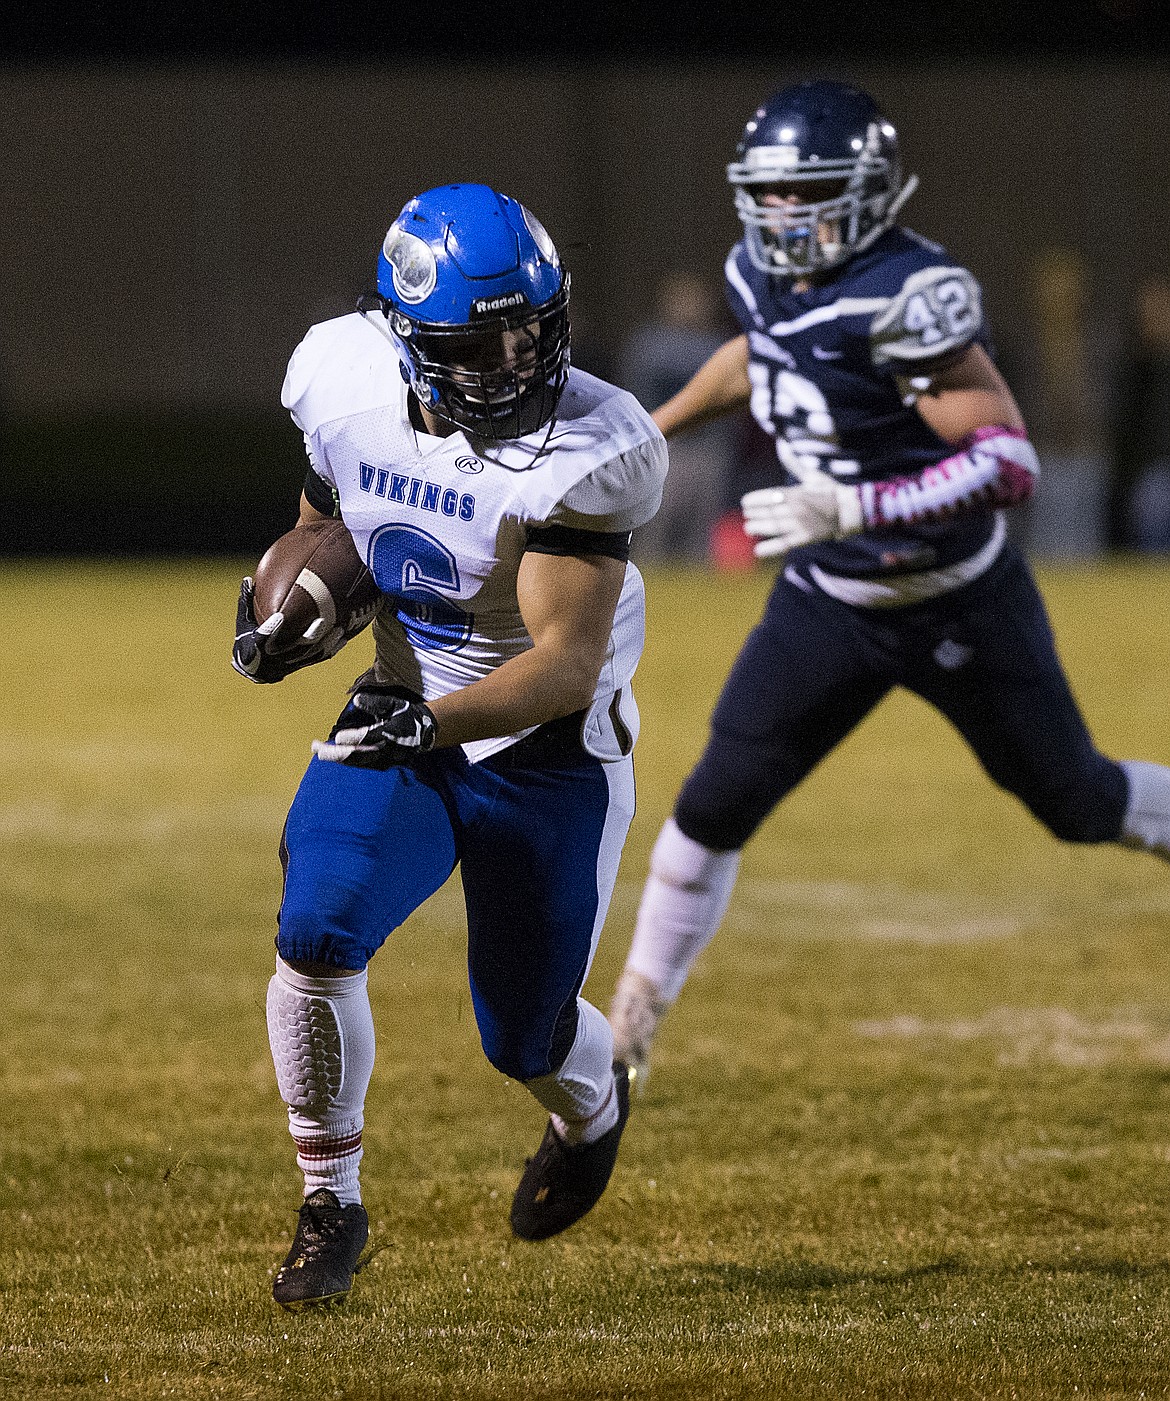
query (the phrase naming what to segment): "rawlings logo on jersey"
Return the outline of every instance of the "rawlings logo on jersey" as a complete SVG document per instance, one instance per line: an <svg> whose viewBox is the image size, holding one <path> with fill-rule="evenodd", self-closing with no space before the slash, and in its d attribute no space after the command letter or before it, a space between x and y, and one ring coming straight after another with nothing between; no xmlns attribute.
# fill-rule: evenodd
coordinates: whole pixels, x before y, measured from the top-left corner
<svg viewBox="0 0 1170 1401"><path fill-rule="evenodd" d="M460 493L451 488L442 488L438 483L427 483L418 478L361 462L359 466L359 485L361 490L400 505L460 519L469 523L475 516L475 497L470 493Z"/></svg>

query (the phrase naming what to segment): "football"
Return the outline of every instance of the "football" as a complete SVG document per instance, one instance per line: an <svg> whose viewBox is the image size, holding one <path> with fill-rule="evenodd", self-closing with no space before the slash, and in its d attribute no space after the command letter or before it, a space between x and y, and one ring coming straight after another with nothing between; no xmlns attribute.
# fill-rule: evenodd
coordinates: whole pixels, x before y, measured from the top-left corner
<svg viewBox="0 0 1170 1401"><path fill-rule="evenodd" d="M304 640L315 641L337 626L348 639L371 623L383 596L359 555L347 527L340 519L303 524L289 531L272 544L260 560L254 575L254 609L259 624L280 610L285 620L274 640L274 652L299 644Z"/></svg>

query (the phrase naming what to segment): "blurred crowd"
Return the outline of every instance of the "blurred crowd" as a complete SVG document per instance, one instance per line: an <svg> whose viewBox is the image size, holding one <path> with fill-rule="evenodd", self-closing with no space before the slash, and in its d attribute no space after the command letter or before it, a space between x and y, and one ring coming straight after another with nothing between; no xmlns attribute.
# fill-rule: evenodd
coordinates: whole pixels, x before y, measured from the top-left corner
<svg viewBox="0 0 1170 1401"><path fill-rule="evenodd" d="M1131 307L1112 317L1094 301L1090 266L1082 254L1066 246L1042 249L1031 262L1029 313L1000 358L1018 398L1043 465L1041 486L1023 521L1023 537L1031 551L1040 556L1092 555L1104 549L1125 549L1151 553L1170 553L1170 276L1148 275L1136 286Z"/></svg>
<svg viewBox="0 0 1170 1401"><path fill-rule="evenodd" d="M1093 299L1091 271L1082 253L1066 246L1038 251L1029 268L1030 301L1015 325L1005 326L997 350L998 361L1019 402L1042 462L1042 486L1013 523L1013 531L1031 554L1041 558L1084 558L1112 549L1170 555L1170 275L1150 274L1136 286L1131 307L1109 316ZM740 531L737 504L742 493L775 480L774 449L745 411L673 440L666 495L659 515L639 532L635 544L640 558L741 567L751 563L750 547ZM737 333L714 287L691 272L674 272L658 285L652 313L627 341L615 363L598 367L653 409L672 396L724 340ZM590 370L598 349L584 346L575 359Z"/></svg>

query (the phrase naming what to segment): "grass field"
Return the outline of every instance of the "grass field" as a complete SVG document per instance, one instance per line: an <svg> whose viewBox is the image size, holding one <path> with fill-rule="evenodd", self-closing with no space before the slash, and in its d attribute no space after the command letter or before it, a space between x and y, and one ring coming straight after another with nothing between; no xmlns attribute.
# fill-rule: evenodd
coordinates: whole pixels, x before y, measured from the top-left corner
<svg viewBox="0 0 1170 1401"><path fill-rule="evenodd" d="M540 1111L481 1058L466 988L460 897L450 885L400 931L372 965L371 986L381 1047L367 1108L366 1196L377 1253L343 1312L291 1316L271 1306L270 1277L289 1240L300 1190L268 1056L263 1011L279 882L276 837L312 738L324 734L369 643L278 688L247 687L225 663L238 570L206 563L145 566L8 565L0 570L9 651L0 714L0 908L5 950L0 1026L0 1397L609 1398L1102 1398L1170 1395L1170 869L1144 855L1060 846L986 780L946 725L912 698L894 697L776 814L750 849L725 931L707 953L664 1031L648 1092L636 1107L611 1189L593 1214L563 1238L536 1247L511 1240L506 1210L520 1167L542 1132ZM589 991L604 1006L624 954L650 846L701 741L716 686L763 599L767 578L650 575L650 643L641 674L640 808ZM1045 571L1042 580L1074 684L1103 748L1170 762L1170 572L1136 565Z"/></svg>

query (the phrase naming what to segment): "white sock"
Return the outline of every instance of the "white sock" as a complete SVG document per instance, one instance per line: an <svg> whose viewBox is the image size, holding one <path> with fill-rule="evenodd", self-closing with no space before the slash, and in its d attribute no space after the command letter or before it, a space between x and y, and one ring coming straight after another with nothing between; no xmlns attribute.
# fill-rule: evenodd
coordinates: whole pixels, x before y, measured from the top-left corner
<svg viewBox="0 0 1170 1401"><path fill-rule="evenodd" d="M1122 760L1120 764L1127 777L1129 792L1120 840L1122 844L1148 851L1170 861L1170 768L1144 761Z"/></svg>
<svg viewBox="0 0 1170 1401"><path fill-rule="evenodd" d="M606 1018L596 1007L578 996L578 1025L576 1037L566 1059L557 1072L524 1082L541 1105L549 1111L555 1130L564 1141L571 1145L593 1142L617 1123L618 1103L614 1087L612 1031Z"/></svg>
<svg viewBox="0 0 1170 1401"><path fill-rule="evenodd" d="M297 1146L297 1162L304 1174L304 1196L324 1186L334 1192L343 1205L360 1202L359 1167L362 1155L364 1101L374 1062L374 1028L368 997L366 972L330 977L312 977L298 973L279 958L267 995L267 1022L278 1087L288 1107L290 1132Z"/></svg>
<svg viewBox="0 0 1170 1401"><path fill-rule="evenodd" d="M652 852L649 875L644 888L626 968L649 978L665 1002L672 1003L677 997L696 958L715 935L724 915L734 886L740 860L740 851L716 852L685 836L671 817L665 823Z"/></svg>

